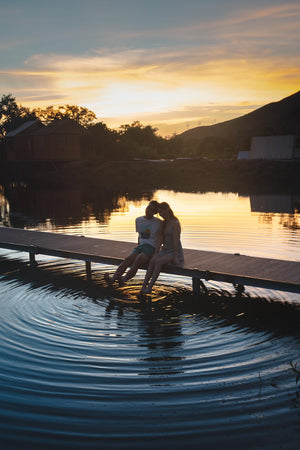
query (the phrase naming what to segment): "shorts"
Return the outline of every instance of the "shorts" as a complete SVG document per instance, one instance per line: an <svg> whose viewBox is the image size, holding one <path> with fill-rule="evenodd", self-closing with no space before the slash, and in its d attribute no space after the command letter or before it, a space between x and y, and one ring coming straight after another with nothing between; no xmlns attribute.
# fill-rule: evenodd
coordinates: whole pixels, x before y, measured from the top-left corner
<svg viewBox="0 0 300 450"><path fill-rule="evenodd" d="M155 249L152 245L146 244L141 244L134 248L133 253L138 253L138 254L142 253L149 257L150 258L152 257L155 251Z"/></svg>

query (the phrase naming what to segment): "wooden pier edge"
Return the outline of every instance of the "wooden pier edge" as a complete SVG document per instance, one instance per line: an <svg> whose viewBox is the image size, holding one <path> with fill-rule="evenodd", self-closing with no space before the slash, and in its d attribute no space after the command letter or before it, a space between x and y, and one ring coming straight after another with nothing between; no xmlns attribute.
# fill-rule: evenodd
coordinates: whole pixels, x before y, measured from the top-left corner
<svg viewBox="0 0 300 450"><path fill-rule="evenodd" d="M192 278L192 285L194 294L198 295L208 291L203 281L213 281L229 283L233 285L239 293L244 291L244 286L248 286L290 292L300 294L300 283L294 283L256 277L246 276L229 273L207 270L201 270L197 268L190 268L170 265L166 265L162 272ZM98 255L75 251L71 251L57 248L55 249L42 246L17 243L0 240L0 247L13 250L29 253L30 267L36 267L37 263L34 256L40 254L51 256L85 261L87 279L91 280L92 276L91 263L104 263L110 265L119 265L123 259L118 257L103 255ZM55 236L57 233L51 233ZM33 230L31 233L35 233Z"/></svg>

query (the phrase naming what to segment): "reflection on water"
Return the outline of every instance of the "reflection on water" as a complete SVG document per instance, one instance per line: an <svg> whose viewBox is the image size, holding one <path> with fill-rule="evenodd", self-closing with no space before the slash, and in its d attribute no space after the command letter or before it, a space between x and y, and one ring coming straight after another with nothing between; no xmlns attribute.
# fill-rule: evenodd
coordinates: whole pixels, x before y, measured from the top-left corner
<svg viewBox="0 0 300 450"><path fill-rule="evenodd" d="M300 231L299 198L292 195L261 195L241 196L237 193L187 193L162 190L145 193L119 193L103 190L99 192L83 192L79 189L37 189L22 187L0 191L1 218L0 224L15 227L36 229L137 242L134 223L136 217L143 214L147 202L151 199L169 202L182 224L182 239L184 247L219 251L294 260L300 260Z"/></svg>
<svg viewBox="0 0 300 450"><path fill-rule="evenodd" d="M191 293L168 289L157 291L162 299L147 303L134 302L130 296L137 287L133 282L130 289L107 289L97 273L93 285L84 280L84 264L58 260L44 260L37 271L28 270L19 254L14 259L0 257L1 348L0 431L3 448L57 449L74 448L153 449L236 448L255 449L298 448L300 417L296 382L289 361L296 363L299 356L299 324L291 322L292 312L281 317L282 326L276 324L276 315L268 307L254 309L242 302L218 294L195 302ZM266 323L265 312L274 320ZM277 316L284 310L277 310Z"/></svg>
<svg viewBox="0 0 300 450"><path fill-rule="evenodd" d="M103 281L103 272L112 268L98 264L93 266L93 283L86 282L84 263L40 256L38 270L30 270L25 254L1 249L0 264L0 366L0 438L4 448L57 449L125 449L242 448L252 450L297 449L300 435L300 390L290 362L299 366L299 312L287 301L298 302L293 294L276 293L276 301L270 301L270 292L252 288L251 295L238 296L219 283L211 283L208 295L193 297L189 279L163 274L155 287L153 301L139 301L136 295L140 288L143 273L139 273L125 288L107 288ZM143 193L46 189L37 190L23 186L0 190L0 225L131 241L136 241L135 218L143 214L146 205L151 198L169 202L182 224L182 239L184 247L296 260L300 260L299 198L283 196L242 196L237 193L203 193L160 190Z"/></svg>
<svg viewBox="0 0 300 450"><path fill-rule="evenodd" d="M138 312L138 324L137 335L144 337L143 341L138 343L142 350L148 349L148 355L140 358L143 363L143 371L138 374L142 376L148 375L150 378L160 376L180 373L181 371L178 364L172 364L185 359L184 356L178 356L177 353L183 343L181 332L181 312L179 308L171 303L167 305L163 303L156 297L153 302L145 301L143 302L137 301L137 294L139 290L132 283L128 288L124 288L120 294L122 298L118 299L114 298L109 301L106 308L105 316L108 322L117 314L118 320L118 326L123 327L122 323L124 319L124 305L134 306ZM147 372L145 373L144 367L147 367Z"/></svg>
<svg viewBox="0 0 300 450"><path fill-rule="evenodd" d="M251 211L255 212L270 213L294 214L296 211L299 212L300 200L300 196L288 195L287 194L283 195L254 195L250 195Z"/></svg>
<svg viewBox="0 0 300 450"><path fill-rule="evenodd" d="M4 194L4 191L3 187L0 186L0 225L3 226L10 226L10 218L9 203Z"/></svg>

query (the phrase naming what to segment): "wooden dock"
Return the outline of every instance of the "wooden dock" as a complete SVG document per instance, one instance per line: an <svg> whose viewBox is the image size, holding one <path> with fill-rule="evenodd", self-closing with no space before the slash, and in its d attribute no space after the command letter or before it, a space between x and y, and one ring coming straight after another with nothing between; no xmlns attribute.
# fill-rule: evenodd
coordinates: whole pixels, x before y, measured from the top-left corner
<svg viewBox="0 0 300 450"><path fill-rule="evenodd" d="M208 251L184 249L185 263L181 266L175 266L169 265L165 267L164 272L181 276L191 277L193 281L193 289L196 294L205 288L203 281L213 280L232 284L241 292L245 286L253 286L270 289L300 293L300 262L282 260ZM40 254L85 261L86 265L87 277L91 279L91 262L118 265L136 245L135 243L62 234L2 227L0 227L0 247L29 253L31 266L36 266L35 255Z"/></svg>

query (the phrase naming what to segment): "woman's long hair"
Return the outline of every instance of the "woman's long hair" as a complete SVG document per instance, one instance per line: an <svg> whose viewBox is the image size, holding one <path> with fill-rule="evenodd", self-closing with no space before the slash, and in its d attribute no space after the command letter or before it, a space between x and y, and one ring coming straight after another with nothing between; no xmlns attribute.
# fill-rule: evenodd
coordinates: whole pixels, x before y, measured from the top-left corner
<svg viewBox="0 0 300 450"><path fill-rule="evenodd" d="M176 220L178 221L177 217L174 214L172 210L167 202L163 202L159 204L159 209L161 209L168 210L168 211L170 215L171 220ZM163 223L163 235L165 230L166 224L166 220L164 220Z"/></svg>

